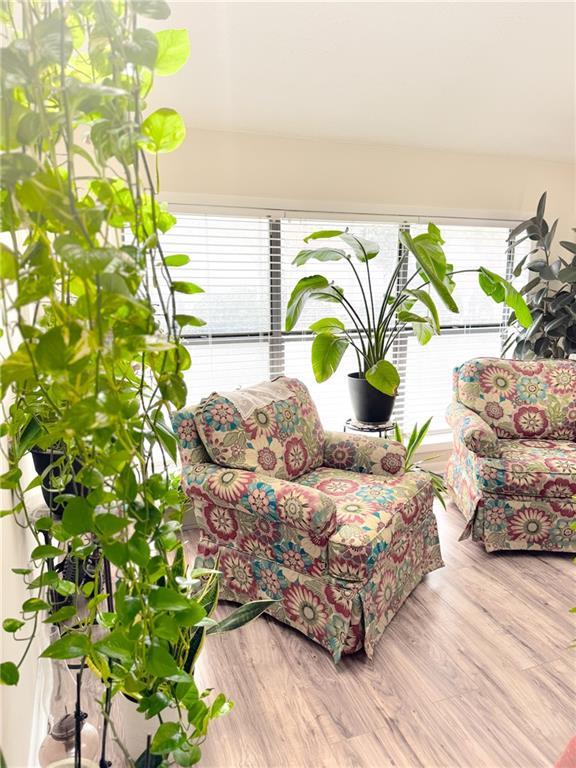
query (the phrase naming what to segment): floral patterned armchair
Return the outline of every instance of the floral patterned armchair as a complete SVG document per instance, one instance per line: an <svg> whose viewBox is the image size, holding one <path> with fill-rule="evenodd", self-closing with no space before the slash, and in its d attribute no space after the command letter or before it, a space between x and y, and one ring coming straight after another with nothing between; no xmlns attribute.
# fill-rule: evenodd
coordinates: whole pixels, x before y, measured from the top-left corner
<svg viewBox="0 0 576 768"><path fill-rule="evenodd" d="M195 407L176 412L172 423L179 440L182 469L182 486L190 502L195 525L201 529L197 565L222 570L221 596L238 603L260 598L274 598L278 601L268 610L274 617L306 634L331 652L335 660L364 647L369 656L387 624L424 575L442 565L436 522L432 510L432 490L428 475L420 471L404 472L405 449L397 442L324 431L306 387L298 380L284 378L232 393L214 393Z"/></svg>
<svg viewBox="0 0 576 768"><path fill-rule="evenodd" d="M454 400L448 410L447 419L454 431L454 449L447 468L447 484L455 501L468 521L462 537L484 542L486 550L519 549L576 552L576 531L571 527L576 519L576 361L541 360L525 362L486 358L470 360L454 371Z"/></svg>

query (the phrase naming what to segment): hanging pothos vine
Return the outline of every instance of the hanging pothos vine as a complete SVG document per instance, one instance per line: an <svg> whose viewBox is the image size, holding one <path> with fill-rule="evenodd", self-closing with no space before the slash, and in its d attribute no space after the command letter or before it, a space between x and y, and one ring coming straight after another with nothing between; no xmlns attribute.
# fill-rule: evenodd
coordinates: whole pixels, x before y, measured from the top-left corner
<svg viewBox="0 0 576 768"><path fill-rule="evenodd" d="M41 654L47 659L81 659L105 684L105 717L110 718L109 700L120 693L138 701L138 710L161 721L150 744L154 764L189 766L197 762L210 720L227 711L232 704L222 693L214 697L196 687L193 669L205 635L234 628L261 612L270 601L244 606L219 623L210 618L217 600L217 575L189 568L181 540L182 496L169 468L178 448L168 422L169 413L186 402L184 375L191 360L179 337L184 326L203 324L198 318L176 313L176 295L200 293L200 286L176 279L171 270L188 262L187 254L164 256L159 238L176 220L156 198L158 154L176 149L186 136L183 120L174 109L161 108L143 117L154 76L176 73L189 56L186 30L148 31L141 19L166 19L171 11L164 0L27 0L3 4L2 17L7 36L2 50L1 187L2 244L0 248L0 273L5 352L1 366L1 391L5 409L2 438L7 468L0 478L0 488L10 491L15 503L1 515L28 529L36 541L28 562L19 570L30 591L19 616L4 620L4 630L23 640L21 658L1 663L2 683L15 686L41 622L58 628L57 637ZM43 483L63 513L32 518L28 505L28 491ZM32 449L49 455L49 466L25 486L20 460ZM67 559L77 567L60 572L55 564ZM92 563L91 579L81 564Z"/></svg>

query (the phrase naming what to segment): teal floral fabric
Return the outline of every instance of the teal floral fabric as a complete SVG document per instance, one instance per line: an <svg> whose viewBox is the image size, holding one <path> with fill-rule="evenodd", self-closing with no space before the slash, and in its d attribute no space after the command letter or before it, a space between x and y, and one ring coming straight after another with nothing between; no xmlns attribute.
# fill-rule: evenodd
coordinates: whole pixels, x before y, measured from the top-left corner
<svg viewBox="0 0 576 768"><path fill-rule="evenodd" d="M483 421L491 427L499 438L510 438L576 440L576 361L566 360L547 360L525 361L505 360L498 358L479 358L466 363L459 368L457 378L456 400L482 417Z"/></svg>
<svg viewBox="0 0 576 768"><path fill-rule="evenodd" d="M399 610L409 595L427 573L443 566L436 522L432 509L432 492L429 483L422 504L416 516L408 524L400 515L395 518L394 531L387 546L380 551L374 562L369 578L351 581L333 576L330 572L318 575L227 546L204 533L199 545L196 566L201 567L218 567L223 573L221 597L240 603L271 597L279 601L267 611L275 618L303 633L329 651L336 662L344 655L353 653L363 648L370 659L386 627Z"/></svg>
<svg viewBox="0 0 576 768"><path fill-rule="evenodd" d="M304 384L295 379L280 377L268 386L271 391L276 386L279 392L291 391L289 398L274 399L257 408L245 418L230 397L214 393L197 407L195 421L199 436L213 461L221 466L260 472L266 475L283 479L296 479L306 472L321 465L323 461L324 432L315 406Z"/></svg>
<svg viewBox="0 0 576 768"><path fill-rule="evenodd" d="M336 513L337 529L330 538L328 546L329 569L332 575L347 581L362 581L369 577L380 553L389 548L393 537L399 526L404 528L420 515L423 509L431 506L431 488L428 474L416 471L389 478L322 467L300 478L300 483L325 493L336 502Z"/></svg>
<svg viewBox="0 0 576 768"><path fill-rule="evenodd" d="M497 360L497 367L483 360L469 362L457 369L455 380L455 397L460 398L463 390L470 404L470 389L462 388L462 378L475 379L478 372L508 394L505 404L508 428L492 427L498 438L497 450L492 453L473 449L472 444L464 439L465 425L452 415L461 412L458 401L449 408L449 420L454 429L454 449L447 468L446 480L452 496L468 521L461 538L469 536L484 543L486 550L517 549L576 552L576 533L571 526L576 520L576 443L572 437L576 412L574 405L576 394L576 364L569 361L536 361L529 363ZM510 436L518 413L524 413L523 398L536 397L541 390L534 381L533 394L528 396L525 381L520 381L529 372L542 377L542 385L551 401L542 404L547 433L557 434L557 438ZM512 373L516 395L510 395L507 380L494 369L503 367ZM489 407L495 400L488 400L481 417L486 419L486 409L494 416L498 413Z"/></svg>
<svg viewBox="0 0 576 768"><path fill-rule="evenodd" d="M396 441L379 438L370 438L363 435L338 432L326 432L325 436L323 456L323 466L331 468L375 475L398 475L403 472L406 454L404 446Z"/></svg>
<svg viewBox="0 0 576 768"><path fill-rule="evenodd" d="M370 657L382 632L425 573L443 566L435 517L432 510L433 493L428 474L418 471L404 473L405 449L395 441L373 440L362 436L327 433L313 425L310 432L319 440L320 466L310 467L295 480L271 475L259 465L256 469L219 465L212 458L215 442L208 451L203 441L206 401L198 407L183 409L172 417L182 462L182 486L189 501L194 525L202 530L196 565L221 569L221 597L238 602L273 596L278 601L268 612L329 650L336 661L343 655L364 648ZM248 437L242 444L244 460L251 450ZM237 431L247 434L245 424Z"/></svg>
<svg viewBox="0 0 576 768"><path fill-rule="evenodd" d="M480 456L500 456L500 451L498 437L492 428L484 420L481 416L460 403L454 402L448 407L446 418L459 440L472 452Z"/></svg>

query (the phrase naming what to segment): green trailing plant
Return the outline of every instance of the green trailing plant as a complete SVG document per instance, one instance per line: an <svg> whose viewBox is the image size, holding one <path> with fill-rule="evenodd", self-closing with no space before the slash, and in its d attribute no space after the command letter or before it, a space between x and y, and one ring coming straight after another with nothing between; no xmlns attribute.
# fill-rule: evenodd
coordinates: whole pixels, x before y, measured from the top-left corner
<svg viewBox="0 0 576 768"><path fill-rule="evenodd" d="M294 329L305 305L311 299L340 304L348 317L348 324L335 317L322 318L310 326L315 335L312 347L312 366L317 382L326 381L337 369L344 354L349 346L353 347L357 356L359 372L379 391L394 396L400 383L399 372L389 359L395 340L406 330L411 330L421 344L427 344L433 336L441 333L437 302L438 298L451 312L459 312L454 296L455 276L467 272L477 272L481 290L497 302L504 303L514 310L519 323L526 328L530 326L531 314L522 296L505 278L483 267L460 270L449 264L442 247L444 241L438 228L431 222L426 232L413 237L408 231L400 230L401 255L394 255L390 277L382 295L374 295L370 263L380 254L379 245L345 230L317 231L305 238L305 242L338 238L344 243L344 249L330 245L300 251L292 263L301 266L314 259L321 262L342 261L348 263L359 286L361 298L361 306L354 306L345 295L343 290L326 277L318 274L302 278L293 289L287 307L286 328L288 332ZM415 267L402 278L408 264L409 253L415 258Z"/></svg>
<svg viewBox="0 0 576 768"><path fill-rule="evenodd" d="M80 659L104 682L103 711L108 722L111 699L121 693L133 699L144 716L161 720L151 742L152 764L190 766L198 761L210 721L231 708L228 698L197 689L194 670L205 636L235 628L265 610L270 600L245 605L218 623L211 617L218 598L217 573L189 567L182 538L183 495L170 471L178 450L169 422L170 413L185 404L189 353L181 341L182 328L203 321L177 312L176 295L200 293L199 285L178 279L175 269L189 261L187 254L165 256L159 238L176 220L157 199L159 154L177 149L186 133L178 112L166 107L146 115L146 100L155 76L173 74L187 61L189 44L186 30L148 31L145 19L166 19L171 11L164 0L25 0L3 4L2 18L7 38L1 52L2 115L0 121L0 204L3 237L0 252L1 309L5 348L0 370L4 417L1 431L6 471L0 476L0 488L11 492L14 504L0 513L11 523L26 528L35 541L29 561L17 570L29 591L19 616L4 619L4 630L23 642L19 659L2 661L1 683L15 686L41 623L57 629L57 638L42 651L43 659ZM27 492L43 482L63 507L63 517L31 518ZM52 452L57 468L25 485L20 461L33 446ZM97 563L91 579L65 578L52 566L64 558ZM83 487L85 496L65 491L72 478ZM54 593L66 598L56 608Z"/></svg>
<svg viewBox="0 0 576 768"><path fill-rule="evenodd" d="M559 245L566 252L562 255L552 255L558 219L550 226L545 218L546 192L539 199L536 215L520 224L510 233L509 242L513 248L526 241L533 247L519 260L514 269L514 275L519 278L522 273L528 273L527 281L521 290L531 311L534 321L531 327L526 329L519 324L516 313L511 313L508 324L512 329L505 343L504 351L513 348L514 356L521 359L529 359L537 357L560 359L565 359L576 353L576 242L560 241Z"/></svg>
<svg viewBox="0 0 576 768"><path fill-rule="evenodd" d="M431 416L420 429L416 423L405 444L403 434L398 424L395 425L394 436L396 441L406 446L406 454L404 468L405 472L408 472L421 469L423 464L438 457L430 457L417 461L415 459L415 453L421 445L428 432L432 420ZM442 504L444 508L446 507L444 495L446 491L444 480L442 475L433 471L425 469L429 476L434 494Z"/></svg>

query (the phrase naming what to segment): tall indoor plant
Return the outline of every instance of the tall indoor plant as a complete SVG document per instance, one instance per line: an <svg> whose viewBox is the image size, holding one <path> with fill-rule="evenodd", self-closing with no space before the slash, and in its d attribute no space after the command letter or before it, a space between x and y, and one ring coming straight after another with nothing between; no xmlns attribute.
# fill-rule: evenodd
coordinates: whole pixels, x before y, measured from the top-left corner
<svg viewBox="0 0 576 768"><path fill-rule="evenodd" d="M0 478L0 488L10 492L15 502L1 515L27 529L36 544L20 570L29 592L18 616L5 619L3 629L23 641L19 660L3 660L0 669L2 684L15 685L41 623L53 628L56 636L42 652L44 659L81 659L79 682L89 666L104 684L101 765L106 761L107 734L114 733L109 704L120 693L136 701L143 715L160 719L146 764L192 765L197 762L210 720L231 708L228 699L197 690L193 670L206 634L232 629L265 609L269 600L246 606L219 623L210 617L217 600L217 573L191 570L181 537L182 495L169 467L176 458L176 442L169 425L169 413L185 404L189 353L180 338L183 326L202 324L198 318L177 313L176 295L199 293L200 286L178 279L172 270L189 261L185 254L165 256L159 238L176 220L156 198L158 154L176 149L186 136L182 118L170 107L143 116L154 75L170 75L185 63L189 46L186 30L149 31L143 24L147 18L166 19L171 11L164 0L25 1L2 6L9 41L2 50L1 205L3 239L0 251L1 308L6 350L1 363L1 392L5 409L2 436L7 466ZM59 512L33 519L27 492L41 483L54 499ZM25 482L21 460L30 449L49 453L49 463L37 479ZM58 570L56 562L86 563L91 558L89 579L80 567ZM175 720L162 722L169 711Z"/></svg>
<svg viewBox="0 0 576 768"><path fill-rule="evenodd" d="M514 273L516 277L528 272L529 278L520 292L525 295L534 320L533 325L526 329L519 322L515 313L510 314L509 323L511 330L505 345L505 350L513 348L514 356L523 359L531 359L537 357L565 359L576 353L576 242L560 241L559 245L566 252L555 256L552 252L558 219L550 226L544 217L547 196L544 192L538 203L535 215L517 226L510 234L509 241L511 246L515 248L526 240L532 248L515 264Z"/></svg>
<svg viewBox="0 0 576 768"><path fill-rule="evenodd" d="M400 380L399 372L389 358L395 341L404 330L411 329L421 344L426 344L435 335L440 334L440 323L436 302L438 298L452 312L459 312L453 293L456 286L454 275L476 271L481 289L497 302L504 302L514 310L519 323L524 327L529 327L531 320L530 312L522 296L506 279L481 266L476 269L458 269L448 263L442 247L444 241L438 228L430 222L426 232L413 237L408 231L400 230L401 253L395 257L389 280L381 296L374 294L370 264L380 253L379 245L345 230L317 231L305 238L305 242L340 238L345 248L335 248L331 244L300 251L292 263L301 266L312 260L323 262L343 260L349 265L360 288L361 304L355 307L345 295L343 290L324 276L317 274L302 278L294 287L288 303L285 329L290 332L295 326L307 301L311 299L338 303L349 318L349 325L334 317L323 318L309 326L315 335L312 347L312 365L316 381L325 381L336 371L347 348L351 345L357 354L358 370L348 375L353 407L357 419L362 422L377 423L389 421ZM408 269L410 253L415 259L414 268Z"/></svg>

